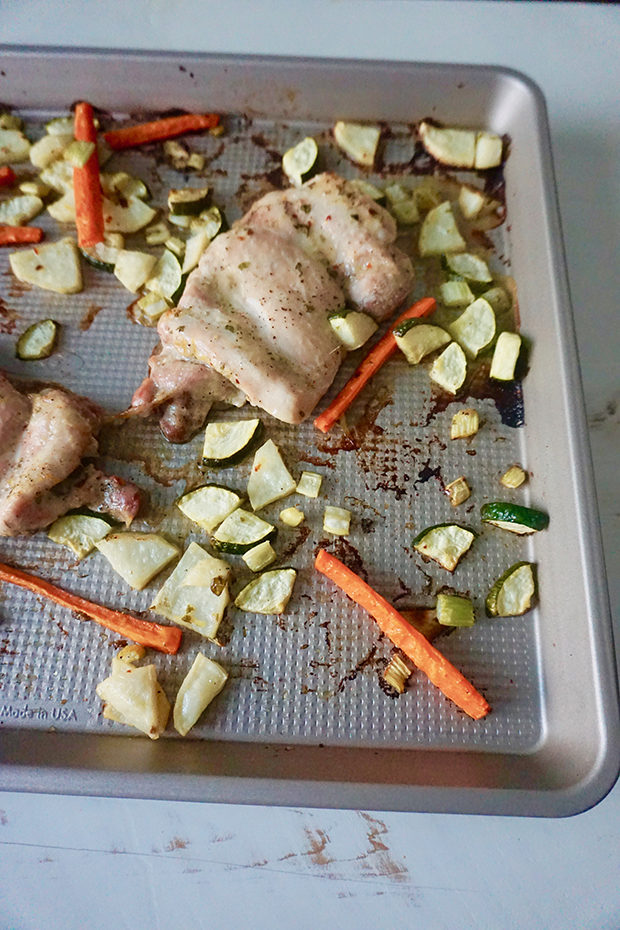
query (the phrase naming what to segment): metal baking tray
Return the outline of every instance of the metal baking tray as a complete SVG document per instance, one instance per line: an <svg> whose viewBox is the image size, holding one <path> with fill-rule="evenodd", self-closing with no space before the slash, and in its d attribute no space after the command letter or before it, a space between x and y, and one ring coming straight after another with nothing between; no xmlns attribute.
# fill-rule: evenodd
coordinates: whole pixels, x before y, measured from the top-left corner
<svg viewBox="0 0 620 930"><path fill-rule="evenodd" d="M103 719L93 687L106 675L118 638L17 590L3 588L0 606L0 788L15 790L334 807L557 816L575 813L595 804L614 783L619 763L618 701L610 621L544 101L540 92L525 76L500 68L401 63L4 48L0 55L0 100L24 112L33 126L83 98L110 114L146 114L177 108L227 113L226 137L189 140L193 148L202 144L217 197L233 220L277 175L280 153L303 132L319 134L333 169L359 175L329 144L329 128L337 118L383 121L389 129L382 174L399 178L410 174L413 123L425 116L509 135L510 153L505 170L507 220L490 234L494 269L516 281L520 326L532 344L530 371L515 393L502 400L475 389L457 401L477 404L485 427L471 444L446 442L454 404L439 403L423 370L411 374L404 360L390 364L352 411L353 442L318 436L310 424L295 429L264 419L294 472L310 467L324 474L325 497L354 511L353 533L338 551L368 574L371 583L402 608L427 603L446 582L473 595L480 617L474 628L443 637L439 647L488 697L494 712L478 723L459 712L419 675L398 701L380 689L379 676L391 649L368 616L314 575L311 555L322 539L321 502L307 503L307 529L280 534L280 556L301 571L288 614L279 619L232 613L219 659L231 669L230 683L186 740L170 734L153 743ZM23 378L24 368L13 357L15 336L30 320L52 315L64 324L60 352L27 368L29 377L66 385L95 399L112 412L123 408L143 375L155 334L127 318L128 294L114 281L89 270L85 292L67 299L17 286L2 255L0 366ZM410 547L413 530L452 517L441 483L464 472L475 490L466 519L475 527L479 503L498 496L498 476L509 462L522 461L532 478L517 498L543 506L552 516L548 531L523 540L485 532L451 579L420 561ZM199 442L167 448L153 420L105 429L100 445L104 463L141 484L150 494L143 522L180 540L201 539L171 505L180 491L200 483ZM1 556L106 604L136 610L147 608L153 591L131 593L96 555L79 564L42 534L0 542ZM489 582L519 556L537 561L541 605L520 619L489 620L480 608ZM215 656L217 648L188 634L178 657L155 657L164 687L172 697L199 646ZM173 182L156 150L116 158L157 188ZM337 376L335 392L352 369L353 360ZM242 488L244 471L225 476ZM417 279L420 295L430 281Z"/></svg>

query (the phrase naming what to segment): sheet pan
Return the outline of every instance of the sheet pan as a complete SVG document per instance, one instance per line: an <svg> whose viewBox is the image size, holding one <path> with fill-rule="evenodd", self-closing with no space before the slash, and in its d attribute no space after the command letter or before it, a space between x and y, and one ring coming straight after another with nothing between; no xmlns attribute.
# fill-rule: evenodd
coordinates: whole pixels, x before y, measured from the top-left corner
<svg viewBox="0 0 620 930"><path fill-rule="evenodd" d="M33 127L84 97L111 114L212 109L227 114L227 137L205 141L209 177L231 220L271 184L280 153L303 132L319 136L330 167L349 175L360 175L329 143L329 128L336 118L383 120L391 128L382 177L407 177L412 123L423 117L488 128L511 137L505 176L508 219L492 236L494 269L516 281L521 329L533 343L530 371L508 405L482 391L457 400L478 405L485 428L471 445L446 441L454 404L439 403L422 371L411 377L404 362L395 362L351 411L357 429L355 447L317 436L310 424L296 430L263 418L296 475L305 467L322 472L328 501L352 508L355 530L338 552L367 571L371 583L402 608L429 603L445 583L473 594L479 618L475 628L442 638L441 649L488 697L494 713L477 724L458 712L419 676L398 701L381 691L378 679L391 650L368 618L314 575L311 556L321 540L321 502L307 505L307 529L280 533L280 554L301 572L289 613L278 621L233 612L227 625L227 643L220 652L189 635L178 658L156 657L163 685L172 697L199 646L231 668L231 681L188 740L169 735L153 744L102 719L93 686L106 675L117 638L22 593L4 588L0 613L0 787L37 791L385 809L556 815L572 814L597 802L612 784L618 769L618 706L610 624L544 103L527 77L501 69L435 65L5 49L1 54L0 99L25 111ZM111 412L122 409L145 371L154 333L127 318L128 296L116 282L89 271L85 291L68 300L18 286L3 274L4 332L0 344L2 367L23 378L24 368L12 358L15 335L29 320L52 315L65 325L61 352L29 368L28 377L62 383L99 401ZM483 533L475 557L464 561L452 578L421 562L410 549L414 530L453 516L441 485L462 472L472 478L475 508L466 515L475 528L479 503L498 496L497 476L511 461L522 461L531 475L527 490L514 497L543 506L552 516L549 530L525 541ZM172 502L185 488L200 483L199 442L167 448L152 420L106 430L100 443L105 464L148 489L149 503L142 522L178 540L203 539L174 510ZM145 610L157 585L140 594L129 592L97 555L80 564L39 535L0 544L1 556L112 606ZM491 622L480 608L489 582L518 557L538 563L541 606L524 617ZM156 190L173 182L169 170L154 153L114 159L145 177ZM342 368L332 391L338 390L353 366ZM223 476L242 487L243 471ZM418 278L417 293L422 294L430 281Z"/></svg>

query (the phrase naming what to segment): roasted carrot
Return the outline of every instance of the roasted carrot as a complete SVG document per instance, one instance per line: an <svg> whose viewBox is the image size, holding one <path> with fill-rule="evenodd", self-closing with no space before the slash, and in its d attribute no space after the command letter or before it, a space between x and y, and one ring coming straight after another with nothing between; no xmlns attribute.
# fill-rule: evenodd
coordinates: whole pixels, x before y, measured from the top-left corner
<svg viewBox="0 0 620 930"><path fill-rule="evenodd" d="M16 177L15 173L11 167L7 165L0 167L0 187L6 187L14 185L16 181Z"/></svg>
<svg viewBox="0 0 620 930"><path fill-rule="evenodd" d="M132 147L151 142L166 140L188 132L210 129L218 125L220 119L219 114L187 114L166 118L106 132L103 139L112 149L117 150Z"/></svg>
<svg viewBox="0 0 620 930"><path fill-rule="evenodd" d="M102 606L66 591L47 581L14 567L0 563L0 581L5 581L22 587L34 593L45 597L64 607L85 615L107 629L120 634L137 643L170 654L177 654L183 634L178 627L171 627L143 620L128 614Z"/></svg>
<svg viewBox="0 0 620 930"><path fill-rule="evenodd" d="M84 167L75 167L73 173L76 224L79 247L89 248L104 240L104 227L102 197L97 150L96 147ZM93 109L89 103L80 102L76 105L74 117L74 136L77 141L97 143L97 133L94 122Z"/></svg>
<svg viewBox="0 0 620 930"><path fill-rule="evenodd" d="M398 346L392 333L395 326L407 319L429 316L434 311L436 304L434 298L422 298L402 313L390 327L389 331L372 349L359 365L350 379L330 404L314 421L314 426L326 434L351 404L369 380L395 351Z"/></svg>
<svg viewBox="0 0 620 930"><path fill-rule="evenodd" d="M363 580L334 556L321 549L316 556L315 567L349 596L352 600L370 613L376 621L382 631L444 694L475 720L486 716L491 708L485 699L474 687L426 638L407 622L399 612Z"/></svg>
<svg viewBox="0 0 620 930"><path fill-rule="evenodd" d="M40 243L43 237L43 232L41 228L27 226L23 227L6 225L0 225L0 246L20 244Z"/></svg>

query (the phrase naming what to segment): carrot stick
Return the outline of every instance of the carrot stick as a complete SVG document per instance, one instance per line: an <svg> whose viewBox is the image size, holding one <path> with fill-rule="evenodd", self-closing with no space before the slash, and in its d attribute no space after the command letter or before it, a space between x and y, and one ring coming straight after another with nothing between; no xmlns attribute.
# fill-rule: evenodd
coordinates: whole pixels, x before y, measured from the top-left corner
<svg viewBox="0 0 620 930"><path fill-rule="evenodd" d="M180 116L166 118L106 132L104 136L105 141L112 149L117 150L138 146L145 143L169 139L187 132L213 128L219 124L220 118L218 114L185 114Z"/></svg>
<svg viewBox="0 0 620 930"><path fill-rule="evenodd" d="M75 167L73 173L76 223L79 247L89 248L103 241L104 231L102 196L100 181L98 157L96 147L84 167ZM89 103L80 102L76 105L74 117L74 135L76 140L97 143L97 132L94 124L93 109Z"/></svg>
<svg viewBox="0 0 620 930"><path fill-rule="evenodd" d="M22 227L6 225L0 225L0 246L18 244L39 243L43 237L43 232L41 228L35 227Z"/></svg>
<svg viewBox="0 0 620 930"><path fill-rule="evenodd" d="M487 715L491 708L485 699L474 687L427 639L405 620L398 611L364 581L334 556L324 550L319 550L315 562L315 568L338 586L355 602L371 614L384 634L415 663L444 694L474 719L480 719Z"/></svg>
<svg viewBox="0 0 620 930"><path fill-rule="evenodd" d="M0 167L0 187L5 187L14 185L16 181L16 177L15 173L11 167L7 165Z"/></svg>
<svg viewBox="0 0 620 930"><path fill-rule="evenodd" d="M350 379L330 404L314 421L314 426L326 434L334 424L351 404L369 380L395 351L397 347L393 334L394 327L408 319L428 316L434 311L436 304L434 298L423 298L415 303L401 314L391 326L389 332L377 343L360 364Z"/></svg>
<svg viewBox="0 0 620 930"><path fill-rule="evenodd" d="M47 581L8 565L0 563L0 581L5 581L22 587L34 593L48 598L61 606L84 614L105 628L122 635L144 646L153 648L165 653L176 654L180 645L182 633L178 627L170 627L140 619L128 614L105 607L68 592Z"/></svg>

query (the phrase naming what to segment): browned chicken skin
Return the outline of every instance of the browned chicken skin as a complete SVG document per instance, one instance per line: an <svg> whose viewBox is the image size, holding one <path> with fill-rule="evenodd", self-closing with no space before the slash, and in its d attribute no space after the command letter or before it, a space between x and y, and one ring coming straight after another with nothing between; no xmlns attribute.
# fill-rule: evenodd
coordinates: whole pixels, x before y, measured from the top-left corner
<svg viewBox="0 0 620 930"><path fill-rule="evenodd" d="M96 434L102 424L102 411L89 400L60 388L47 388L38 393L27 395L19 393L0 372L0 531L0 536L12 536L46 527L59 516L74 508L85 507L108 514L129 524L137 512L140 501L139 491L134 485L116 476L105 475L92 465L82 468L82 459L97 454Z"/></svg>
<svg viewBox="0 0 620 930"><path fill-rule="evenodd" d="M233 404L243 398L282 421L296 425L308 417L334 379L344 352L329 322L328 315L349 305L380 320L392 313L412 290L413 270L409 259L395 246L396 224L388 212L348 182L332 174L322 174L298 188L272 192L259 199L231 230L216 237L190 275L178 306L162 315L158 327L162 347L150 359L150 373L134 396L131 411L145 416L158 406L164 407L162 430L173 442L186 440L199 426L215 399L230 400L230 391L222 393L223 379L238 392ZM196 370L197 364L218 375L220 384L212 380L205 388L206 374ZM191 373L182 367L189 362L193 367Z"/></svg>

